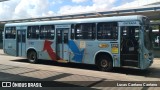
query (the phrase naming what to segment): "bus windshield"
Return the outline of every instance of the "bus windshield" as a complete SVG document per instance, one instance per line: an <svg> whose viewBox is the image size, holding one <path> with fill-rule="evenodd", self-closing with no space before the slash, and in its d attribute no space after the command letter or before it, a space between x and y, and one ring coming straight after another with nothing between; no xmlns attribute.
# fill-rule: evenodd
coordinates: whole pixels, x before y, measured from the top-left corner
<svg viewBox="0 0 160 90"><path fill-rule="evenodd" d="M151 38L151 29L150 31L149 26L146 26L144 29L144 44L146 48L146 49L151 50L152 48L152 44L151 41L152 43Z"/></svg>
<svg viewBox="0 0 160 90"><path fill-rule="evenodd" d="M146 48L146 49L151 50L152 48L152 42L151 37L152 31L150 29L150 22L148 18L144 17L143 19L144 29L144 44Z"/></svg>

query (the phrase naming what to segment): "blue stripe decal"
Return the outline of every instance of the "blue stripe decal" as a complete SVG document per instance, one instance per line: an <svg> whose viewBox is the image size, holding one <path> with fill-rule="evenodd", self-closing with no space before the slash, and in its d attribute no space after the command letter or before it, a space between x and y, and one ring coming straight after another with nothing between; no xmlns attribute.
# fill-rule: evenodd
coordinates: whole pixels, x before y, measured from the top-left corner
<svg viewBox="0 0 160 90"><path fill-rule="evenodd" d="M77 62L82 62L83 57L84 53L84 48L81 52L78 47L75 43L74 41L70 40L69 41L69 47L74 54L74 57L71 59L74 60Z"/></svg>

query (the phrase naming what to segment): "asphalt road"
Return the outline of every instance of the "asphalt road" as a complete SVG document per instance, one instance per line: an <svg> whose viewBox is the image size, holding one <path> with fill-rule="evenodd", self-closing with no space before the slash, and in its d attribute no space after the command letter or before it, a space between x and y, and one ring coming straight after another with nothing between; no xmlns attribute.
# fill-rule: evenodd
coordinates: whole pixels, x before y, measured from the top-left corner
<svg viewBox="0 0 160 90"><path fill-rule="evenodd" d="M115 83L123 81L133 82L134 81L160 81L160 59L156 58L155 60L154 58L154 62L150 68L146 70L142 70L127 68L114 68L114 70L110 72L106 72L98 71L97 67L93 65L77 64L72 63L66 64L62 63L58 63L50 61L41 61L37 64L29 64L25 58L15 57L9 56L4 54L2 50L0 50L0 81L14 82L17 81L17 83L22 82L20 83L25 83L29 81L38 82L42 83L43 88L29 88L29 89L38 90L44 90L42 89L48 90L59 89L57 90L66 89L72 90L79 89L84 89L88 90L91 89L95 90L99 89L110 90L114 90L118 89L123 90L133 89L140 90L157 90L160 88L158 87L111 87L117 85ZM0 88L0 90L20 90L23 88L14 87L13 88L14 84L11 88ZM28 90L28 88L24 88L24 89Z"/></svg>

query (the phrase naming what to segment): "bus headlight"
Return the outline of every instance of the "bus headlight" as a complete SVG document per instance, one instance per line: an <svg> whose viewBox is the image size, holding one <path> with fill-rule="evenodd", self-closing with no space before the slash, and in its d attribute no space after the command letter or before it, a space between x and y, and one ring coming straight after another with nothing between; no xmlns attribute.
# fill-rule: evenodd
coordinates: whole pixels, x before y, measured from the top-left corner
<svg viewBox="0 0 160 90"><path fill-rule="evenodd" d="M148 54L144 54L144 58L147 59L149 57Z"/></svg>

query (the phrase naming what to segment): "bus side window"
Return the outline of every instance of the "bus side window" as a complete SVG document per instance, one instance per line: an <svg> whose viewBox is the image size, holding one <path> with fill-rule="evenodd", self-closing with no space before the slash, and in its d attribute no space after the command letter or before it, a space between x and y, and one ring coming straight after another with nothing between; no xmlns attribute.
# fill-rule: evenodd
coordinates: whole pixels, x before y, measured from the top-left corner
<svg viewBox="0 0 160 90"><path fill-rule="evenodd" d="M39 26L29 26L27 30L28 31L27 38L30 39L38 39L39 37Z"/></svg>
<svg viewBox="0 0 160 90"><path fill-rule="evenodd" d="M54 27L53 25L43 25L45 26L41 26L40 29L40 39L54 39L54 30L55 32Z"/></svg>
<svg viewBox="0 0 160 90"><path fill-rule="evenodd" d="M118 23L114 22L107 23L109 22L105 23L98 23L97 28L97 39L100 40L117 40L118 38L118 29L117 24Z"/></svg>
<svg viewBox="0 0 160 90"><path fill-rule="evenodd" d="M75 34L75 39L85 39L88 40L86 39L91 40L95 39L96 26L95 23L84 23L82 24L78 24L76 25Z"/></svg>
<svg viewBox="0 0 160 90"><path fill-rule="evenodd" d="M15 39L16 37L16 27L6 27L5 30L5 38L8 39Z"/></svg>
<svg viewBox="0 0 160 90"><path fill-rule="evenodd" d="M75 39L82 39L82 30L81 25L76 25L75 34Z"/></svg>

